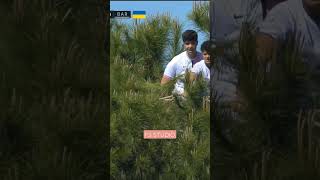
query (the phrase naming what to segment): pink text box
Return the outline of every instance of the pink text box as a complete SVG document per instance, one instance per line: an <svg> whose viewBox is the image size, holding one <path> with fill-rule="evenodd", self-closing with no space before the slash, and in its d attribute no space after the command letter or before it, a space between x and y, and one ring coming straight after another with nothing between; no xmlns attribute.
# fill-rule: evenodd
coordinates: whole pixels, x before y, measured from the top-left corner
<svg viewBox="0 0 320 180"><path fill-rule="evenodd" d="M144 130L144 139L176 139L176 130Z"/></svg>

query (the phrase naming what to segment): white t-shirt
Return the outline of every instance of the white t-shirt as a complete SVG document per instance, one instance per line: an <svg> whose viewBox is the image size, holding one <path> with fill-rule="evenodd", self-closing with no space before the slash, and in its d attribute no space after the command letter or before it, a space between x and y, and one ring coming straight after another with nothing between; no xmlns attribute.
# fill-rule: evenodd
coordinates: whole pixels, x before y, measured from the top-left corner
<svg viewBox="0 0 320 180"><path fill-rule="evenodd" d="M199 63L195 64L191 71L192 72L196 74L197 75L203 74L202 75L207 82L210 82L210 70L206 65L204 60L201 60Z"/></svg>
<svg viewBox="0 0 320 180"><path fill-rule="evenodd" d="M259 31L269 35L275 39L282 41L284 41L287 33L291 32L295 32L300 33L304 40L302 46L302 55L304 60L307 64L312 72L320 72L320 20L315 21L309 16L303 7L303 3L302 0L287 0L287 1L280 3L273 8L268 14L264 22L261 23L259 27Z"/></svg>
<svg viewBox="0 0 320 180"><path fill-rule="evenodd" d="M214 1L213 9L212 26L212 32L211 32L213 39L220 43L231 43L239 41L241 27L243 22L249 21L253 23L257 23L262 21L263 17L262 16L262 8L261 1L253 0L221 0L217 1Z"/></svg>
<svg viewBox="0 0 320 180"><path fill-rule="evenodd" d="M199 52L197 52L196 56L194 59L190 59L188 56L186 51L183 52L173 58L168 64L165 69L164 74L166 76L173 78L177 77L181 75L181 78L178 79L175 85L175 87L173 91L173 93L182 94L184 93L184 85L185 79L184 75L187 70L190 71L193 65L200 61L203 57L201 53Z"/></svg>
<svg viewBox="0 0 320 180"><path fill-rule="evenodd" d="M205 80L207 84L207 89L204 91L207 92L209 95L210 83L210 70L206 65L204 60L201 60L199 63L195 64L193 68L192 67L191 72L195 73L198 77L201 73L202 76Z"/></svg>

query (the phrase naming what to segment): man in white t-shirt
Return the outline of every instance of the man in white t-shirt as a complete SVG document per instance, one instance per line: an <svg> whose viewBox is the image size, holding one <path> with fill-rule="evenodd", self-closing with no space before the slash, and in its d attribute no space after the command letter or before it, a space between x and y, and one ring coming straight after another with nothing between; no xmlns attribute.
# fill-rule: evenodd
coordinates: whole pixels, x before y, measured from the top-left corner
<svg viewBox="0 0 320 180"><path fill-rule="evenodd" d="M276 59L276 55L282 51L281 48L284 44L288 35L294 33L301 46L301 53L303 61L311 78L309 78L300 83L305 83L304 98L301 98L301 107L308 106L312 102L315 97L320 96L320 88L319 84L320 78L320 0L288 0L278 4L268 13L264 22L259 25L259 30L256 41L257 45L257 54L260 62L267 62L272 59Z"/></svg>
<svg viewBox="0 0 320 180"><path fill-rule="evenodd" d="M205 91L206 93L204 94L209 94L210 86L210 69L212 64L213 58L213 56L211 59L210 52L212 49L213 43L212 45L211 41L205 41L201 46L201 51L203 55L203 61L202 59L199 63L195 64L191 71L191 81L197 80L200 76L207 82L208 86L206 90Z"/></svg>
<svg viewBox="0 0 320 180"><path fill-rule="evenodd" d="M319 106L317 98L320 97L319 79L320 73L320 0L287 0L287 1L277 4L267 15L266 19L259 26L259 31L256 39L258 60L261 62L268 63L274 60L283 61L286 59L278 59L288 42L287 39L293 36L297 42L301 47L300 51L302 59L308 73L311 75L304 79L298 80L296 87L303 88L298 95L294 95L295 103L288 104L288 108L282 106L274 107L281 112L285 112L288 110L293 113L287 113L284 119L291 119L296 118L295 113L301 110L308 110L316 108ZM288 123L285 127L280 124L273 124L272 128L269 129L271 142L277 145L291 146L288 143L295 131L295 123ZM274 116L273 121L278 122L282 122L284 116Z"/></svg>
<svg viewBox="0 0 320 180"><path fill-rule="evenodd" d="M305 62L313 73L316 72L320 72L320 0L287 0L287 1L280 3L273 8L267 15L266 19L259 25L259 30L257 38L257 52L260 59L265 60L270 59L272 54L276 54L275 51L279 51L279 49L284 42L288 34L295 32L300 35L302 46L302 56Z"/></svg>
<svg viewBox="0 0 320 180"><path fill-rule="evenodd" d="M179 78L175 84L174 91L173 89L173 94L183 95L185 94L184 89L185 78L184 75L186 71L190 71L194 64L198 63L203 57L201 53L196 51L196 49L198 42L198 36L196 32L192 30L187 30L182 34L182 38L184 45L184 47L185 51L176 56L168 63L166 67L161 81L161 85L163 85L167 83L173 79L174 78L179 77Z"/></svg>

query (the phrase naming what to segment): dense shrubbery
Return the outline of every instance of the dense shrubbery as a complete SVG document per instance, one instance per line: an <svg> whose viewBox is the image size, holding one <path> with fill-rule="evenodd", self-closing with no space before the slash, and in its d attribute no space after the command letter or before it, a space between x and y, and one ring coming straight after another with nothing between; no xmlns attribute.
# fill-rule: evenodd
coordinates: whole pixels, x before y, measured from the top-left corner
<svg viewBox="0 0 320 180"><path fill-rule="evenodd" d="M107 96L104 92L106 88L107 71L103 46L106 25L103 18L103 9L98 13L97 8L104 7L97 1L41 1L33 0L29 1L16 0L12 1L1 1L0 6L0 21L1 25L0 36L0 105L1 109L0 116L0 179L102 179L106 178L106 125L104 121L107 115Z"/></svg>

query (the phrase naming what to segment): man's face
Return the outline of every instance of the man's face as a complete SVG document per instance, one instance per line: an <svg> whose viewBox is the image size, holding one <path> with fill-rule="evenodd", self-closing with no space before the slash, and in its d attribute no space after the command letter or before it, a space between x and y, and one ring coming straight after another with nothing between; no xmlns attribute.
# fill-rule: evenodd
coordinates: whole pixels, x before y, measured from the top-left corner
<svg viewBox="0 0 320 180"><path fill-rule="evenodd" d="M211 66L211 59L210 55L207 51L203 51L202 54L206 65L209 67Z"/></svg>
<svg viewBox="0 0 320 180"><path fill-rule="evenodd" d="M194 57L196 54L197 41L185 41L184 44L184 49L186 50L189 57Z"/></svg>
<svg viewBox="0 0 320 180"><path fill-rule="evenodd" d="M320 16L320 0L303 0L304 4L311 13L316 16Z"/></svg>

